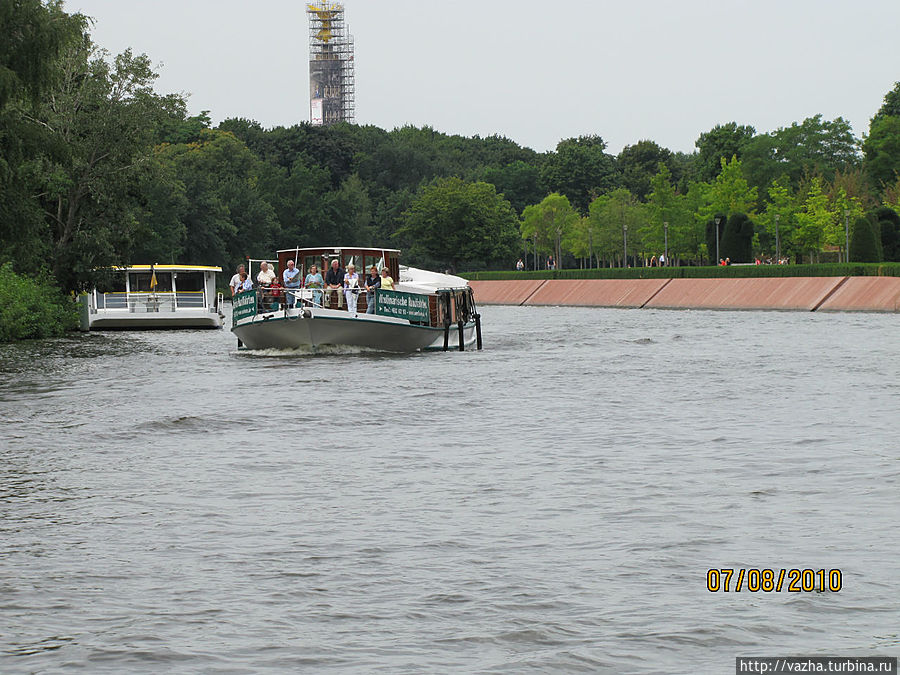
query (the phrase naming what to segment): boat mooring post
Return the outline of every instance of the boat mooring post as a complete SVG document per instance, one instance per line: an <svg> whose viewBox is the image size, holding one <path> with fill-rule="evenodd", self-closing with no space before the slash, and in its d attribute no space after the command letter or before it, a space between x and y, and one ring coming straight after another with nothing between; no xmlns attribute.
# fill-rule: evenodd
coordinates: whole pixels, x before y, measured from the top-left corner
<svg viewBox="0 0 900 675"><path fill-rule="evenodd" d="M464 322L460 321L458 322L459 344L459 351L465 351L464 330L464 326L465 326Z"/></svg>
<svg viewBox="0 0 900 675"><path fill-rule="evenodd" d="M482 350L482 338L481 321L481 317L480 313L475 313L474 318L475 316L476 339L477 341L477 350Z"/></svg>

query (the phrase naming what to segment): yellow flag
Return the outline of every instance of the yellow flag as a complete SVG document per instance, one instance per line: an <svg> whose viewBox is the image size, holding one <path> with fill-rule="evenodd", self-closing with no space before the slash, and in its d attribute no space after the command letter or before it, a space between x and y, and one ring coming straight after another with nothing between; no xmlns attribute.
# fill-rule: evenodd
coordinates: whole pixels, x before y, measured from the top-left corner
<svg viewBox="0 0 900 675"><path fill-rule="evenodd" d="M151 291L155 290L155 289L158 284L157 279L155 273L155 264L151 268L151 272L150 287Z"/></svg>

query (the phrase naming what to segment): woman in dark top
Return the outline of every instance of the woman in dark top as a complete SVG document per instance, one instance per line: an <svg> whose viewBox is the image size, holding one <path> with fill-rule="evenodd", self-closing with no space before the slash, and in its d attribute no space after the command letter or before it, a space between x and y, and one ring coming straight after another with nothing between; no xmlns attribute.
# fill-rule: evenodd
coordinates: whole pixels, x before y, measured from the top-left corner
<svg viewBox="0 0 900 675"><path fill-rule="evenodd" d="M366 299L367 303L367 313L371 314L375 314L375 290L381 287L381 279L378 273L377 267L374 265L370 267L370 272L364 282L367 293Z"/></svg>

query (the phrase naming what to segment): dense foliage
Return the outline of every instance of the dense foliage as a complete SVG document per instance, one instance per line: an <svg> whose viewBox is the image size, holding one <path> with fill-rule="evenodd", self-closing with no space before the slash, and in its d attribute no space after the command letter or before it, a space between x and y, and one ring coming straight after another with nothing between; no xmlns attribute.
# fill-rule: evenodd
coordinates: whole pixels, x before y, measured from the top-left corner
<svg viewBox="0 0 900 675"><path fill-rule="evenodd" d="M57 287L46 279L34 279L21 276L14 273L11 264L7 263L0 266L0 343L22 339L54 337L61 336L65 331L75 329L78 323L75 304L61 293Z"/></svg>
<svg viewBox="0 0 900 675"><path fill-rule="evenodd" d="M676 153L642 138L613 155L599 134L562 139L552 152L538 153L501 136L467 138L409 126L389 130L346 124L318 128L305 123L267 129L252 120L231 118L213 128L207 111L191 117L182 96L157 94L150 57L127 52L113 57L92 44L84 17L64 14L60 0L16 0L0 4L0 130L0 262L11 261L16 272L31 275L46 271L67 291L87 287L99 268L122 263L185 262L234 266L248 256L262 257L281 247L350 244L404 248L407 263L452 269L511 268L521 256L529 269L545 267L551 254L559 268L634 266L667 252L670 264L698 266L715 262L715 217L719 217L719 254L738 262L780 256L796 262L844 258L847 226L869 213L884 260L897 260L900 199L900 84L887 94L862 143L843 119L826 120L817 115L767 133L730 121L698 135L695 154Z"/></svg>

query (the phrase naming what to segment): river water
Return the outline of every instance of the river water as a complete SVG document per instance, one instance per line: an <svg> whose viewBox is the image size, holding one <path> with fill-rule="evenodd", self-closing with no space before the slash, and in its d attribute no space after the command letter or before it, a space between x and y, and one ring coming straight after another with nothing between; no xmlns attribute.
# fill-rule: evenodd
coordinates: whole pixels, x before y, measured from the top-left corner
<svg viewBox="0 0 900 675"><path fill-rule="evenodd" d="M359 353L318 355L238 353L230 331L100 333L0 347L0 673L486 672L729 673L737 655L900 655L900 579L897 575L900 381L900 317L887 315L486 307L484 351L396 356ZM708 592L709 568L841 570L840 592Z"/></svg>

